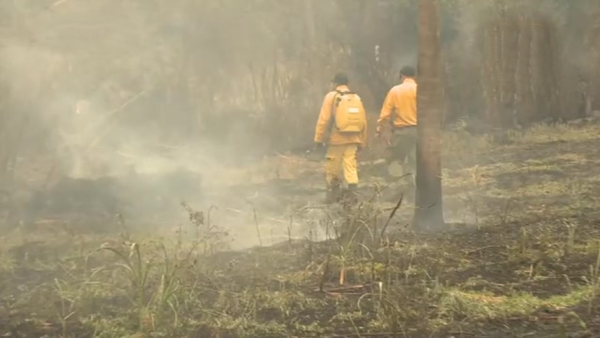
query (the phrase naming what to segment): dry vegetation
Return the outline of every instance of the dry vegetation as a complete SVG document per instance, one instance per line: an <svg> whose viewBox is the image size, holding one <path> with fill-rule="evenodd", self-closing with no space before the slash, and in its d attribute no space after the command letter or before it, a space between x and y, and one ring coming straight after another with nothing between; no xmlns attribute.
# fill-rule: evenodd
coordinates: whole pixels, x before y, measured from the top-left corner
<svg viewBox="0 0 600 338"><path fill-rule="evenodd" d="M263 246L237 252L225 251L228 233L210 220L213 210L202 213L186 207L191 222L162 237L138 231L123 231L120 236L99 234L59 227L18 228L3 236L0 266L1 281L0 333L5 336L86 337L281 337L298 336L357 337L379 336L408 337L593 337L599 333L600 243L597 214L600 173L595 150L600 128L594 124L583 126L537 126L528 131L507 133L500 143L487 137L473 136L459 130L446 133L445 180L446 216L453 221L447 232L418 236L404 226L411 213L407 201L395 212L402 185L385 186L369 175L360 206L344 212L335 208L324 211L302 239L287 238L272 246L267 229L258 225L253 235L262 237ZM320 197L321 191L307 186L309 197L281 194L279 211L295 200L298 205ZM300 187L308 183L305 175L321 176L307 168L300 176L288 178ZM307 207L296 209L294 215L305 224L311 224ZM286 185L288 180L273 178L270 184ZM318 232L325 233L326 241L311 239ZM272 212L272 217L286 217ZM363 164L366 177L369 167Z"/></svg>
<svg viewBox="0 0 600 338"><path fill-rule="evenodd" d="M378 176L382 144L371 142L362 157L360 205L323 207L323 163L303 154L311 144L316 113L331 74L346 69L374 119L385 93L395 81L398 67L416 61L416 0L267 0L137 1L17 0L0 2L0 337L493 337L600 337L600 253L599 202L600 182L598 106L600 95L600 1L504 0L442 0L446 130L444 135L443 178L447 232L418 235L408 228L413 198L405 182L383 183ZM169 210L174 205L189 221L180 226ZM121 215L120 209L135 210L137 219ZM183 194L188 204L178 205Z"/></svg>

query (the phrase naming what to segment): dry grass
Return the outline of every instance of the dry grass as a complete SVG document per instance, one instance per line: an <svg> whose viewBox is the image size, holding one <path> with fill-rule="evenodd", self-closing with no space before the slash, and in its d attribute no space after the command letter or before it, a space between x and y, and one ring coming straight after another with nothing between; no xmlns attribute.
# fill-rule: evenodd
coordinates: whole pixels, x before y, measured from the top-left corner
<svg viewBox="0 0 600 338"><path fill-rule="evenodd" d="M231 252L224 250L222 231L201 214L189 208L192 223L163 238L143 232L103 237L53 229L17 230L4 236L0 256L0 335L66 337L245 337L332 336L359 337L381 333L381 337L515 336L562 337L577 333L594 336L600 326L597 319L600 282L600 229L596 228L600 170L594 163L598 126L579 128L542 126L519 134L507 135L510 142L494 143L487 137L445 135L454 141L445 156L445 185L447 216L452 220L462 213L468 222L448 232L417 236L404 228L411 206L404 204L390 222L386 233L382 231L398 198L387 200L384 192L364 191L363 202L349 211L335 208L323 209L304 240L290 239L275 246ZM299 177L322 175L302 158L278 158L276 162L284 160L285 178L305 184ZM303 209L294 213L294 222L307 223L315 214ZM311 237L317 230L326 234L328 241L316 241ZM279 196L283 209L295 196ZM229 184L243 184L244 177Z"/></svg>

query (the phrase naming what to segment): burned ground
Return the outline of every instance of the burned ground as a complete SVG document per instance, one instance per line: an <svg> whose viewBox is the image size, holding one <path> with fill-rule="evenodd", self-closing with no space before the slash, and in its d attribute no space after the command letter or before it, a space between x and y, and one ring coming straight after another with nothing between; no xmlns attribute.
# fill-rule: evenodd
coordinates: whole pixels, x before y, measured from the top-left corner
<svg viewBox="0 0 600 338"><path fill-rule="evenodd" d="M600 174L596 146L600 129L597 125L579 126L537 126L528 131L508 133L501 145L487 137L455 132L445 134L444 189L448 230L433 234L416 234L406 227L411 215L410 195L382 232L401 194L409 188L404 182L388 185L370 174L375 168L364 162L360 206L349 211L322 206L322 164L300 156L281 154L254 166L220 169L220 175L202 178L202 202L189 202L190 209L179 208L179 199L173 202L188 220L142 229L126 219L127 227L100 232L85 228L85 215L94 215L93 211L80 212L80 225L44 222L41 216L31 225L7 232L3 237L0 265L0 334L9 337L353 337L589 337L599 336L600 240L598 201ZM78 187L67 199L69 214L80 211L87 195L76 197ZM107 197L106 215L128 202ZM190 186L189 181L171 183L177 193ZM150 190L136 192L148 198ZM109 181L100 185L110 191Z"/></svg>

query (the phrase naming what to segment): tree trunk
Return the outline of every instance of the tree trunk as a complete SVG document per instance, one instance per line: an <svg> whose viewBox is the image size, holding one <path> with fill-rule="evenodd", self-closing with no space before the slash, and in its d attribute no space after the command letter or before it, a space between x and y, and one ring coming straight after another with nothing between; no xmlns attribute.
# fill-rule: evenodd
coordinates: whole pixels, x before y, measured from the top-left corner
<svg viewBox="0 0 600 338"><path fill-rule="evenodd" d="M442 198L441 175L441 125L443 109L443 101L441 83L441 57L440 53L441 47L439 34L440 30L439 0L419 0L419 15L418 94L417 103L419 116L418 128L416 192L416 205L413 222L414 227L419 230L436 229L444 226Z"/></svg>

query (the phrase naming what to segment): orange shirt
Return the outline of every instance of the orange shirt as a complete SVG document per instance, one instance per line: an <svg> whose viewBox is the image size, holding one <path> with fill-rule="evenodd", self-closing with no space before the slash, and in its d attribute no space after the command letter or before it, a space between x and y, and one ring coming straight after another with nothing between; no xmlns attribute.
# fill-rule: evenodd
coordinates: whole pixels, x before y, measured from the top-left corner
<svg viewBox="0 0 600 338"><path fill-rule="evenodd" d="M315 136L314 141L318 143L322 143L326 141L325 138L328 132L330 133L328 143L330 145L358 144L363 145L366 143L367 135L367 128L365 127L361 133L340 133L335 126L335 123L332 123L331 119L336 117L331 115L333 103L336 92L332 91L325 96L315 130ZM342 85L336 88L337 91L346 92L350 91L347 86ZM361 114L366 114L363 107L361 110Z"/></svg>
<svg viewBox="0 0 600 338"><path fill-rule="evenodd" d="M417 85L414 79L410 78L406 78L403 83L395 86L389 91L383 105L377 125L377 132L381 131L381 128L386 126L393 113L395 112L393 122L394 127L399 128L409 126L415 126L417 123Z"/></svg>

